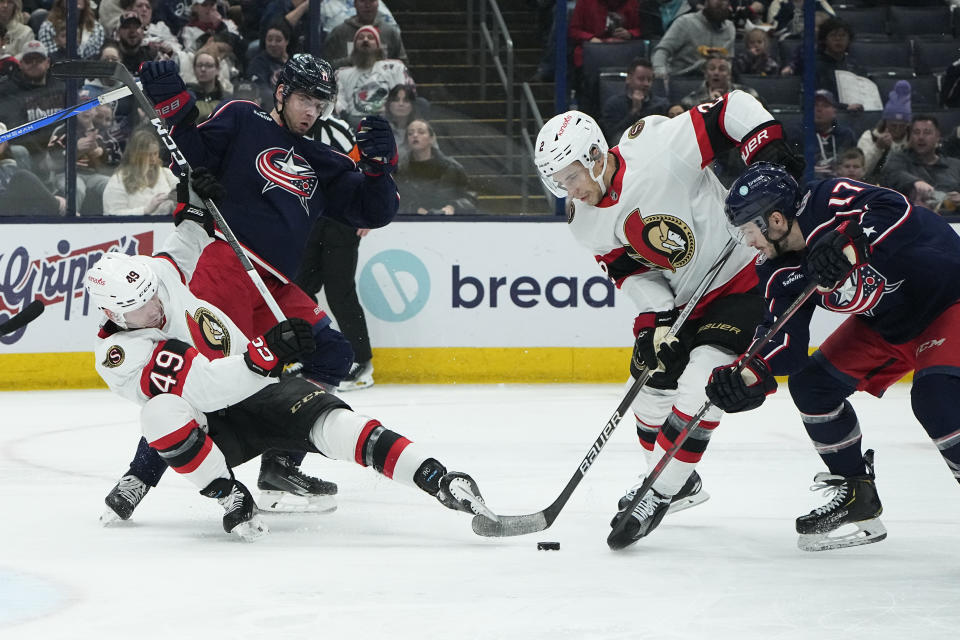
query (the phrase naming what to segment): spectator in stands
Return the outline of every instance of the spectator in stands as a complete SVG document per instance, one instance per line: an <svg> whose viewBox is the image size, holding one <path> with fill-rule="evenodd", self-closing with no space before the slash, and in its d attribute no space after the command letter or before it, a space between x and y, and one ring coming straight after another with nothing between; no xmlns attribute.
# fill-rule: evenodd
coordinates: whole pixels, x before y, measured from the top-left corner
<svg viewBox="0 0 960 640"><path fill-rule="evenodd" d="M157 20L167 25L172 33L176 36L180 35L182 30L191 19L191 9L193 4L193 0L157 0L154 13Z"/></svg>
<svg viewBox="0 0 960 640"><path fill-rule="evenodd" d="M701 8L695 0L639 0L639 13L641 33L647 38L658 37L662 36L676 18L687 13L695 12Z"/></svg>
<svg viewBox="0 0 960 640"><path fill-rule="evenodd" d="M180 34L180 39L185 50L189 52L195 52L206 43L208 38L215 35L220 36L235 50L241 49L239 31L235 23L222 15L218 7L217 0L193 0L190 20L183 28Z"/></svg>
<svg viewBox="0 0 960 640"><path fill-rule="evenodd" d="M854 31L849 24L838 18L829 18L823 22L817 32L816 85L818 89L826 89L836 96L837 90L835 71L842 70L859 75L866 75L860 64L849 55L849 48L854 36ZM798 48L793 60L781 70L783 74L802 74L803 68L802 48ZM846 104L838 103L837 107L850 111L863 111L863 104L856 103Z"/></svg>
<svg viewBox="0 0 960 640"><path fill-rule="evenodd" d="M63 215L66 207L66 198L53 195L36 175L20 166L10 150L10 141L5 141L0 144L0 216L50 216ZM9 130L4 123L0 123L0 134L5 133Z"/></svg>
<svg viewBox="0 0 960 640"><path fill-rule="evenodd" d="M175 190L178 180L169 168L163 166L160 154L159 142L154 131L148 128L140 128L133 133L116 171L109 179L104 190L103 199L104 215L170 215L176 203Z"/></svg>
<svg viewBox="0 0 960 640"><path fill-rule="evenodd" d="M738 78L742 75L778 75L780 67L779 61L774 53L774 44L768 29L754 28L745 34L743 44L743 50L734 57L734 76Z"/></svg>
<svg viewBox="0 0 960 640"><path fill-rule="evenodd" d="M69 57L66 50L66 39L67 31L65 23L59 23L54 28L54 38L55 48L47 51L51 65L63 60L65 60Z"/></svg>
<svg viewBox="0 0 960 640"><path fill-rule="evenodd" d="M180 43L167 24L158 20L154 20L153 11L151 0L118 0L122 12L133 11L137 13L143 26L144 33L143 44L149 47L154 55L154 59L172 57L173 53L182 48ZM119 25L119 15L116 23ZM108 33L112 31L108 29Z"/></svg>
<svg viewBox="0 0 960 640"><path fill-rule="evenodd" d="M324 42L324 58L330 62L335 69L351 63L349 46L351 42L355 43L356 32L362 27L372 27L378 31L378 37L386 51L386 58L399 60L406 64L408 59L403 45L399 28L384 21L378 14L379 0L355 0L356 15L347 19L341 24L332 30Z"/></svg>
<svg viewBox="0 0 960 640"><path fill-rule="evenodd" d="M302 45L305 41L308 24L307 16L310 4L309 0L272 0L263 8L259 24L259 35L261 46L266 35L266 28L280 21L286 22L291 29L291 51L295 53L300 50Z"/></svg>
<svg viewBox="0 0 960 640"><path fill-rule="evenodd" d="M118 164L122 155L116 141L104 137L93 121L95 116L93 110L82 112L75 117L77 128L76 154L77 160L77 207L80 214L87 215L100 215L103 211L102 195L109 176ZM50 137L47 148L49 157L47 167L52 174L57 194L62 195L66 193L65 154L67 142L66 123L57 126Z"/></svg>
<svg viewBox="0 0 960 640"><path fill-rule="evenodd" d="M944 107L953 108L960 108L960 59L957 59L947 67L940 83L940 102Z"/></svg>
<svg viewBox="0 0 960 640"><path fill-rule="evenodd" d="M732 73L730 61L727 57L715 54L708 57L703 68L704 82L699 88L691 92L681 99L681 104L687 109L706 102L712 102L721 96L734 90L740 90L748 93L755 98L759 98L758 94L752 88L737 84L732 82Z"/></svg>
<svg viewBox="0 0 960 640"><path fill-rule="evenodd" d="M37 39L27 43L19 56L19 67L6 78L0 79L0 120L17 126L52 114L64 108L64 84L58 80L51 78L48 73L50 64L46 48ZM39 162L45 154L49 135L49 130L41 129L17 138L18 143L27 148L31 158L33 170L40 172Z"/></svg>
<svg viewBox="0 0 960 640"><path fill-rule="evenodd" d="M406 131L411 122L421 116L417 113L416 90L413 85L396 85L390 91L387 98L384 116L390 124L397 144L399 157L404 158L408 152Z"/></svg>
<svg viewBox="0 0 960 640"><path fill-rule="evenodd" d="M880 120L875 128L864 132L857 143L865 158L865 174L874 178L882 172L889 154L904 150L907 146L907 137L912 116L911 107L911 86L907 80L899 80L889 94L889 98L884 106Z"/></svg>
<svg viewBox="0 0 960 640"><path fill-rule="evenodd" d="M797 38L802 36L804 28L803 7L804 0L772 0L767 10L767 23L774 25L776 36L781 39L788 38ZM836 15L833 9L826 0L816 0L815 23L818 27L825 20Z"/></svg>
<svg viewBox="0 0 960 640"><path fill-rule="evenodd" d="M354 38L354 46L350 56L351 65L338 69L336 73L338 87L337 110L339 115L354 128L365 115L383 114L390 90L397 85L413 85L414 83L402 61L383 58L384 54L377 29L371 26L363 26L358 29Z"/></svg>
<svg viewBox="0 0 960 640"><path fill-rule="evenodd" d="M111 130L111 135L120 142L121 146L125 145L131 134L138 118L136 104L133 96L127 96L105 106L112 108L113 123ZM81 99L86 100L97 97L102 94L122 86L120 81L109 77L87 79L81 90ZM120 45L113 41L105 41L98 60L115 63L121 62Z"/></svg>
<svg viewBox="0 0 960 640"><path fill-rule="evenodd" d="M96 59L99 55L105 36L104 30L101 24L96 21L95 15L87 0L75 0L79 14L78 21L79 31L77 49L77 55L83 59ZM58 48L56 42L56 26L66 25L66 15L65 0L54 0L53 6L38 30L38 39L44 46L48 52L53 52Z"/></svg>
<svg viewBox="0 0 960 640"><path fill-rule="evenodd" d="M917 114L912 119L907 150L890 154L881 178L881 184L895 189L908 196L912 202L937 210L954 211L960 206L960 160L937 154L941 136L939 121L932 115Z"/></svg>
<svg viewBox="0 0 960 640"><path fill-rule="evenodd" d="M330 32L348 19L356 15L357 11L354 0L322 0L320 11L320 21L324 36L327 36ZM388 8L383 2L378 2L377 15L382 24L397 26L396 21Z"/></svg>
<svg viewBox="0 0 960 640"><path fill-rule="evenodd" d="M623 132L636 121L649 115L665 115L669 104L665 97L654 95L652 88L653 82L653 67L649 60L642 58L635 58L628 66L624 94L611 96L603 105L599 123L610 146L616 145Z"/></svg>
<svg viewBox="0 0 960 640"><path fill-rule="evenodd" d="M198 110L197 122L202 122L207 119L219 104L224 100L230 98L232 94L223 88L218 77L220 62L214 54L204 51L200 51L195 55L193 66L196 82L187 85L196 97L196 106Z"/></svg>
<svg viewBox="0 0 960 640"><path fill-rule="evenodd" d="M844 151L839 157L837 165L836 177L844 177L856 180L863 181L866 175L865 166L865 155L857 146Z"/></svg>
<svg viewBox="0 0 960 640"><path fill-rule="evenodd" d="M662 78L675 75L691 75L701 73L707 56L716 55L731 57L734 51L735 27L730 18L730 7L729 0L706 0L704 7L698 12L682 15L673 22L653 51L653 61L655 77Z"/></svg>
<svg viewBox="0 0 960 640"><path fill-rule="evenodd" d="M847 149L856 146L856 137L854 131L849 127L838 123L836 119L837 105L834 95L830 91L822 89L816 92L814 102L814 124L818 146L815 152L815 162L814 171L816 178L821 179L833 177L837 168L837 164L840 154ZM804 137L801 131L794 131L791 140L802 141Z"/></svg>
<svg viewBox="0 0 960 640"><path fill-rule="evenodd" d="M6 33L4 43L4 50L7 55L16 56L22 51L25 44L35 38L33 31L23 20L23 13L22 0L0 0L0 24L6 27Z"/></svg>
<svg viewBox="0 0 960 640"><path fill-rule="evenodd" d="M246 76L259 88L264 103L269 103L277 83L277 75L283 66L289 58L289 46L293 33L291 27L286 21L281 19L275 22L268 27L262 40L263 48L249 62L246 69Z"/></svg>
<svg viewBox="0 0 960 640"><path fill-rule="evenodd" d="M0 23L0 77L6 77L20 66L15 55L9 53L5 47L6 39L6 28L3 23Z"/></svg>
<svg viewBox="0 0 960 640"><path fill-rule="evenodd" d="M455 160L440 152L433 127L426 121L417 119L411 122L407 129L408 156L399 165L396 177L401 204L401 211L407 213L452 215L456 213L468 213L476 210L474 195L470 192L467 176L462 166Z"/></svg>
<svg viewBox="0 0 960 640"><path fill-rule="evenodd" d="M157 50L147 46L144 42L145 33L140 15L134 11L124 11L118 19L117 38L122 64L133 74L137 74L142 63L156 58L158 54ZM172 48L167 51L172 54Z"/></svg>
<svg viewBox="0 0 960 640"><path fill-rule="evenodd" d="M583 45L587 42L623 42L641 37L639 25L639 6L637 0L577 0L568 26L568 37L573 46L573 65L576 70L581 69L583 64Z"/></svg>
<svg viewBox="0 0 960 640"><path fill-rule="evenodd" d="M671 105L668 109L666 113L667 117L673 118L686 112L686 110L682 104L676 103Z"/></svg>

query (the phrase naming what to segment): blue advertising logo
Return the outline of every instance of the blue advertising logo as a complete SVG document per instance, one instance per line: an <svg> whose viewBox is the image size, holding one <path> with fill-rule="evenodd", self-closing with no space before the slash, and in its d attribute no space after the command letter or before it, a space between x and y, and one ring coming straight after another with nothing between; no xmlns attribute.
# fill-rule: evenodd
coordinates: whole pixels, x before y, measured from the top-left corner
<svg viewBox="0 0 960 640"><path fill-rule="evenodd" d="M359 294L365 308L379 319L390 322L400 322L410 319L422 310L428 300L430 292L430 279L426 266L414 255L404 250L387 250L377 254L368 261L362 270L358 282Z"/></svg>

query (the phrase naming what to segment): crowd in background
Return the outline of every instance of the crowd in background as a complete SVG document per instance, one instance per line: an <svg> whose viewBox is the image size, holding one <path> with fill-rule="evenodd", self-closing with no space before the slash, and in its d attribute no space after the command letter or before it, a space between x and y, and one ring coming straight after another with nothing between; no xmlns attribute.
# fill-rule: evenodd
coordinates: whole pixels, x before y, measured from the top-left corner
<svg viewBox="0 0 960 640"><path fill-rule="evenodd" d="M272 110L278 72L293 53L305 51L310 41L307 0L99 0L78 0L77 57L119 63L135 74L144 61L174 59L196 101L199 122L213 116L220 105L232 99L250 100ZM319 38L324 56L335 67L339 91L334 116L354 128L365 115L381 114L391 122L401 154L396 176L405 212L450 214L474 211L475 198L462 165L441 152L429 118L429 102L418 96L399 29L389 9L378 0L322 0ZM174 176L166 166L169 159L131 97L96 107L76 117L77 211L82 216L168 214L175 204ZM49 73L52 64L66 58L66 0L0 0L0 126L9 129L63 110L65 85ZM64 215L66 204L66 124L52 128L41 128L0 145L0 215ZM87 78L80 92L81 102L121 86L110 78Z"/></svg>
<svg viewBox="0 0 960 640"><path fill-rule="evenodd" d="M635 120L651 115L676 115L734 89L745 91L767 103L764 93L750 85L765 77L803 76L804 68L799 42L804 30L802 0L578 0L568 3L569 78L576 106L596 117L612 146ZM945 126L931 110L960 107L960 48L955 37L956 12L941 24L929 25L923 36L939 29L952 54L935 76L939 94L917 109L912 98L917 75L913 69L887 69L851 54L851 43L859 36L889 41L888 33L859 34L839 10L824 0L815 3L816 65L814 177L819 178L845 176L899 189L914 201L947 213L960 206L960 126ZM639 39L649 42L648 57L638 57L620 70L624 89L605 96L598 91L601 68L585 66L585 48L622 45ZM883 106L865 113L863 103L841 101L836 71L846 71L864 80L877 71L899 79L881 98ZM543 58L531 81L551 80L555 72L553 15L555 0L529 0L540 6L545 47ZM738 155L733 153L716 159L712 168L727 186L745 169ZM801 117L782 116L789 138L798 147L805 143ZM884 5L897 4L912 8L937 2L862 2L854 6L834 3L839 9L883 9ZM776 105L775 116L782 110L795 114L801 105L799 92L794 106ZM944 14L960 5L956 0L940 0ZM677 95L670 87L691 87L689 93ZM859 122L858 131L845 123L852 120ZM898 46L911 47L906 39Z"/></svg>

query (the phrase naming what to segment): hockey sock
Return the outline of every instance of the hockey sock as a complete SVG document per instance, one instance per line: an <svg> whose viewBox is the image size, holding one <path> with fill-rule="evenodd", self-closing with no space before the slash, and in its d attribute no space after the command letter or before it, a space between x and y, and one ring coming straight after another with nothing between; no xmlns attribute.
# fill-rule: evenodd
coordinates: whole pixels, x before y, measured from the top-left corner
<svg viewBox="0 0 960 640"><path fill-rule="evenodd" d="M141 412L141 424L144 436L165 462L178 473L183 475L201 490L217 478L230 477L230 472L223 454L197 422L196 411L181 397L170 394L162 394L147 401Z"/></svg>
<svg viewBox="0 0 960 640"><path fill-rule="evenodd" d="M915 377L911 393L912 408L914 413L941 454L954 477L960 482L960 423L957 419L955 409L956 399L960 394L960 377L942 374L927 374L920 377Z"/></svg>
<svg viewBox="0 0 960 640"><path fill-rule="evenodd" d="M656 440L661 428L659 425L654 426L644 423L635 413L636 425L639 442L643 450L646 463L649 469L658 461L654 459L654 453Z"/></svg>
<svg viewBox="0 0 960 640"><path fill-rule="evenodd" d="M846 477L866 474L861 447L861 432L856 414L849 402L844 400L842 404L832 411L817 414L801 413L803 424L816 450L832 474Z"/></svg>
<svg viewBox="0 0 960 640"><path fill-rule="evenodd" d="M160 456L155 449L151 448L145 437L141 437L134 457L130 464L128 474L133 475L149 486L156 487L166 469L168 468L166 463Z"/></svg>
<svg viewBox="0 0 960 640"><path fill-rule="evenodd" d="M676 453L673 461L664 468L663 472L654 484L653 488L664 496L673 496L680 490L703 456L713 432L720 422L711 420L701 420L696 430L692 429L689 435ZM680 413L675 408L665 422L657 438L657 451L655 457L658 461L666 451L673 446L684 425L693 417Z"/></svg>

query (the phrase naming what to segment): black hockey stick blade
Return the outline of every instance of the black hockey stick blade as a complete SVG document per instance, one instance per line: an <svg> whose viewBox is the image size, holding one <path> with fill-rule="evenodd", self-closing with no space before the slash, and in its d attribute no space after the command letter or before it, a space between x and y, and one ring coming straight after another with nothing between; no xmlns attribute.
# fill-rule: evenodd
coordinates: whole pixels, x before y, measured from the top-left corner
<svg viewBox="0 0 960 640"><path fill-rule="evenodd" d="M50 72L53 77L60 78L111 78L117 80L125 80L124 73L128 77L132 77L127 69L120 63L107 61L87 60L65 60L56 63L51 67Z"/></svg>
<svg viewBox="0 0 960 640"><path fill-rule="evenodd" d="M15 315L0 325L0 335L5 335L16 331L23 327L41 315L45 308L44 304L39 300L35 300L30 303L19 313Z"/></svg>

